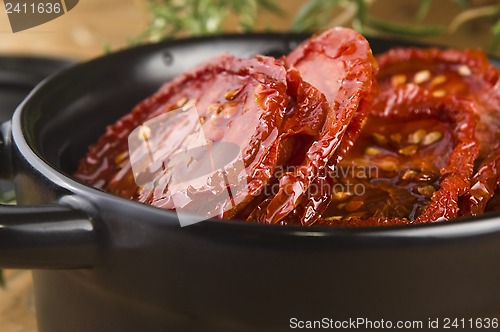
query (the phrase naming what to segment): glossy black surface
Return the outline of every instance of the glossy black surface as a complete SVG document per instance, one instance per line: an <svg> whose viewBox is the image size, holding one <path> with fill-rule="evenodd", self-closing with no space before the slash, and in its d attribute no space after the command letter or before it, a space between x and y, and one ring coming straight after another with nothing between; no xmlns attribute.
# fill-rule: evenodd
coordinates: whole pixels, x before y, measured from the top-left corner
<svg viewBox="0 0 500 332"><path fill-rule="evenodd" d="M3 267L40 269L48 266L52 268L70 268L91 266L97 261L98 249L96 244L98 233L87 216L75 210L62 206L56 206L43 205L32 207L3 207L0 211L2 217L0 237L0 259Z"/></svg>
<svg viewBox="0 0 500 332"><path fill-rule="evenodd" d="M0 105L0 123L10 119L15 109L33 88L44 79L58 71L64 68L71 66L74 62L69 60L59 59L45 58L22 56L0 56L0 100L2 101Z"/></svg>
<svg viewBox="0 0 500 332"><path fill-rule="evenodd" d="M169 42L132 49L83 64L60 73L37 88L15 113L12 123L12 152L18 198L22 204L59 204L73 216L88 216L88 227L57 229L59 240L66 231L68 236L83 239L84 247L68 241L67 246L73 251L73 264L69 264L62 249L60 264L53 260L58 255L50 251L50 262L34 273L39 328L41 332L168 331L266 331L289 331L289 318L318 319L325 317L340 319L363 317L374 319L427 319L431 317L477 317L500 311L500 267L497 263L500 250L500 219L497 214L476 219L418 226L365 229L306 228L260 225L236 221L207 221L185 228L180 228L175 214L109 195L73 180L70 175L90 144L100 136L106 126L125 114L140 100L157 89L162 83L204 60L227 50L241 57L256 54L285 54L306 36L299 35L264 34L260 35L213 37ZM376 53L395 46L396 42L373 40L371 44ZM44 262L44 253L27 248L32 258ZM69 268L92 266L81 270L53 270L65 266Z"/></svg>
<svg viewBox="0 0 500 332"><path fill-rule="evenodd" d="M22 56L0 56L0 123L10 120L16 108L34 87L44 79L62 69L68 67L74 63L69 60ZM13 197L10 193L13 189L12 181L0 180L0 199L8 200ZM6 169L6 163L2 163L1 169ZM2 138L0 141L4 142L6 138ZM5 157L0 160L4 161Z"/></svg>

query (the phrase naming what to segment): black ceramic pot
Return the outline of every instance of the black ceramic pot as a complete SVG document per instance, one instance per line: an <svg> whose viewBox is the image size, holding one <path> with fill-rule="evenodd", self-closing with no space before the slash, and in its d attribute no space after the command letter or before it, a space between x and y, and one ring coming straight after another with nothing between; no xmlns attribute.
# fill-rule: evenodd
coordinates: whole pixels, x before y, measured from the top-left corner
<svg viewBox="0 0 500 332"><path fill-rule="evenodd" d="M0 207L0 267L33 269L39 327L41 332L135 332L139 331L274 332L290 330L296 320L318 320L324 318L339 320L362 318L374 320L421 320L426 328L429 319L449 317L465 318L491 316L500 312L500 215L489 215L481 218L415 226L365 229L306 228L260 225L235 221L207 221L181 228L174 212L165 211L110 195L82 184L70 177L78 161L107 125L129 111L135 103L154 91L164 82L205 59L227 50L241 57L256 54L285 54L306 36L299 35L264 34L215 37L168 42L127 50L70 68L39 85L15 112L10 125L4 125L1 152L3 177L14 177L19 206ZM374 52L380 52L395 44L373 39ZM360 325L359 329L371 330L368 326Z"/></svg>

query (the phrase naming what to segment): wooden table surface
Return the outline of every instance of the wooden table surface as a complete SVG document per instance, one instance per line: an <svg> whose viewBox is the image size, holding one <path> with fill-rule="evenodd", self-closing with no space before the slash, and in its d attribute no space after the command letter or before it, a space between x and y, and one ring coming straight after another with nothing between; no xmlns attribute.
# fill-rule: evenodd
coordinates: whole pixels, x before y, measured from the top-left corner
<svg viewBox="0 0 500 332"><path fill-rule="evenodd" d="M7 283L6 288L0 290L0 331L5 332L33 332L37 331L36 324L32 281L31 271L13 270L4 271Z"/></svg>

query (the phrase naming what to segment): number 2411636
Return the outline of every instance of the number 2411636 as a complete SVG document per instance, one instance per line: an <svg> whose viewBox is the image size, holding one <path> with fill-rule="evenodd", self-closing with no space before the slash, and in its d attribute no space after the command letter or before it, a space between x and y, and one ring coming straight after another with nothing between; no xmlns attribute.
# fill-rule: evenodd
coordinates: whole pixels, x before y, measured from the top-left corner
<svg viewBox="0 0 500 332"><path fill-rule="evenodd" d="M499 322L498 318L471 318L467 319L463 318L459 319L460 318L445 318L443 321L443 328L450 329L464 329L468 328L475 329L497 329L499 326Z"/></svg>
<svg viewBox="0 0 500 332"><path fill-rule="evenodd" d="M60 14L63 10L61 3L55 2L57 3L43 2L37 3L5 2L5 6L7 14Z"/></svg>

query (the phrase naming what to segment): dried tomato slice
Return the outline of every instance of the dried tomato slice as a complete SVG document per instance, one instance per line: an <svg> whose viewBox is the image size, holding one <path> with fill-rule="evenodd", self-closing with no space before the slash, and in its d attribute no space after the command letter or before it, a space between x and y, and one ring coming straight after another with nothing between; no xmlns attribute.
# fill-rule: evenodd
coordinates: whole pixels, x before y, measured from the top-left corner
<svg viewBox="0 0 500 332"><path fill-rule="evenodd" d="M339 166L344 170L340 177L340 189L344 189L348 183L352 187L358 186L364 190L357 193L352 190L337 190L332 197L330 205L317 223L321 224L345 226L367 226L432 222L452 219L458 216L458 198L467 193L470 185L470 179L479 148L475 137L476 115L471 103L451 97L433 97L430 92L415 85L411 84L394 88L392 96L388 100L378 99L359 138L353 148Z"/></svg>
<svg viewBox="0 0 500 332"><path fill-rule="evenodd" d="M230 55L223 55L197 67L163 86L156 94L142 102L130 113L109 127L80 163L75 176L86 183L115 194L166 209L191 206L190 212L196 212L197 202L204 202L201 213L226 218L236 217L263 223L282 224L364 226L423 223L452 219L460 215L477 215L490 210L500 210L500 73L481 51L398 48L377 57L380 69L375 81L377 67L367 41L359 34L349 29L337 28L311 38L282 60L260 56L250 59L238 59ZM215 147L220 142L231 143L241 154L242 170L233 159L223 171L217 170L204 180L188 178L207 168L214 171L218 161L225 160L225 152ZM173 164L178 155L199 158L198 149L187 153L199 130L209 142L202 150L209 151L200 163ZM179 182L174 173L188 184L180 191L171 192L173 184ZM147 149L134 148L130 143L130 136L146 143ZM134 158L141 164L149 159L152 163L139 172L134 168ZM365 191L361 194L345 189L345 185L362 186ZM198 114L193 118L181 114L194 108ZM472 179L474 161L480 166ZM238 188L236 192L229 189L236 183ZM377 82L381 92L375 96ZM142 178L152 178L142 184Z"/></svg>
<svg viewBox="0 0 500 332"><path fill-rule="evenodd" d="M296 199L302 198L296 193L301 189L296 187L292 191L290 187L283 187L283 177L288 176L298 170L308 171L302 165L307 158L307 154L314 143L320 138L320 134L331 112L330 107L324 95L311 85L303 80L296 69L290 69L288 72L288 92L291 103L290 107L285 116L284 126L284 130L280 138L281 143L280 150L282 154L287 156L286 161L274 174L275 179L260 198L254 202L258 204L250 211L249 215L239 215L250 221L258 220L264 216L268 209L270 203L276 204L276 195L282 193L283 190L287 190L285 194L296 195ZM285 199L280 203L289 205L285 207L292 210L297 202L290 201L286 195L281 196Z"/></svg>
<svg viewBox="0 0 500 332"><path fill-rule="evenodd" d="M391 95L392 87L410 84L416 84L429 91L436 98L452 95L456 97L473 101L475 110L479 116L476 132L480 145L480 151L479 158L484 160L500 141L500 73L488 60L487 56L480 50L459 50L451 49L445 50L433 48L428 49L410 48L396 48L376 57L380 67L378 78L382 94Z"/></svg>
<svg viewBox="0 0 500 332"><path fill-rule="evenodd" d="M472 177L470 192L462 199L460 206L460 214L463 216L477 216L483 214L486 210L490 202L500 187L500 152L498 147L482 162L473 178ZM491 206L491 210L498 210L498 206Z"/></svg>
<svg viewBox="0 0 500 332"><path fill-rule="evenodd" d="M213 207L216 216L225 213L230 216L247 205L270 179L279 160L278 140L288 101L285 68L273 58L260 56L248 59L241 59L225 54L209 61L167 83L158 92L135 107L133 111L106 129L106 133L91 147L85 159L81 161L75 176L83 181L112 193L163 208L175 208L172 204L172 195L168 191L171 180L164 164L177 150L181 141L191 134L191 129L183 118L176 118L174 122L160 123L155 133L160 153L154 164L159 171L154 175L154 181L139 188L135 182L128 151L128 136L142 124L179 108L188 109L195 106L198 115L198 119L205 136L212 142L230 142L239 147L244 164L245 172L236 174L236 181L247 181L246 189L237 191L238 197L231 197L231 202L226 200ZM197 187L191 184L183 191L176 194L189 204L197 199L212 199L228 187L221 177L223 174L218 173L209 179L209 183L203 183ZM137 150L130 153L144 153ZM235 201L239 203L229 207Z"/></svg>
<svg viewBox="0 0 500 332"><path fill-rule="evenodd" d="M498 182L497 184L497 188L493 197L491 198L487 204L485 211L486 213L493 212L499 212L500 210L500 185Z"/></svg>
<svg viewBox="0 0 500 332"><path fill-rule="evenodd" d="M298 86L298 91L288 91L296 99L298 107L285 124L288 135L303 133L297 123L314 123L316 132L312 136L314 140L305 153L302 161L294 165L293 170L284 173L279 179L279 191L258 208L250 217L264 223L288 223L284 220L303 200L310 201L307 192L311 185L321 182L320 173L333 160L351 123L350 140L354 139L355 130L360 126L363 116L355 116L357 112L364 113L365 107L360 108L360 104L365 104L371 94L374 77L374 59L369 44L363 36L351 29L336 28L310 38L287 56L286 63L290 70L298 70L303 80L300 84L289 84L289 86ZM310 93L314 86L321 94L314 93L314 99L308 98L304 90ZM325 109L327 113L324 123L317 120L318 114L325 114ZM347 142L341 149L347 150L348 146ZM319 107L321 111L316 111Z"/></svg>

